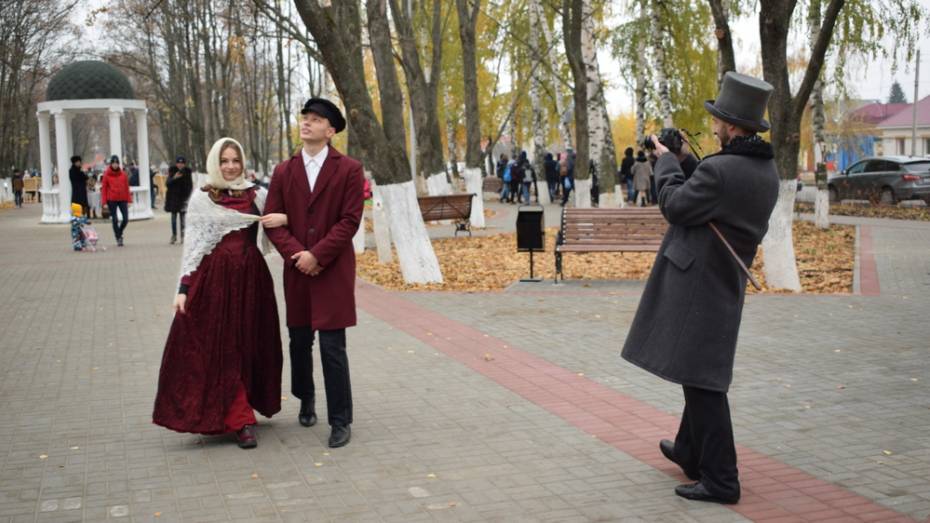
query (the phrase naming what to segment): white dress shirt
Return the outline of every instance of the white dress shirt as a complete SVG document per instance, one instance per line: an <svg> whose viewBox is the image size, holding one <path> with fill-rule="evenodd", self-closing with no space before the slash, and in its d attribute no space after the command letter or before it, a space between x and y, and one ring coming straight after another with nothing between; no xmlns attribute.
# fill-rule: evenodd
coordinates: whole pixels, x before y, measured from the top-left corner
<svg viewBox="0 0 930 523"><path fill-rule="evenodd" d="M324 162L328 155L328 146L324 146L316 155L310 156L303 147L301 151L309 185L312 192Z"/></svg>

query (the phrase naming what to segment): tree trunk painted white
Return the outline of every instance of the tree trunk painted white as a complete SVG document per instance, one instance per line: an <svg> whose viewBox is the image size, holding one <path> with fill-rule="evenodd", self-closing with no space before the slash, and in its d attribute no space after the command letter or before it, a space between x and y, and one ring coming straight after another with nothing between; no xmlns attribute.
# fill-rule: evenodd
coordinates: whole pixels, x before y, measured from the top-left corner
<svg viewBox="0 0 930 523"><path fill-rule="evenodd" d="M633 64L635 79L636 117L636 148L641 148L644 140L646 112L646 72L642 63ZM640 40L639 49L639 56L643 56L645 49L645 43Z"/></svg>
<svg viewBox="0 0 930 523"><path fill-rule="evenodd" d="M595 39L595 19L591 0L584 0L584 16L582 24L581 46L582 56L585 66L585 70L588 105L587 109L588 115L589 156L595 163L601 186L612 187L612 183L616 169L616 159L609 117L606 107L606 102L597 54L597 43Z"/></svg>
<svg viewBox="0 0 930 523"><path fill-rule="evenodd" d="M416 190L413 181L386 185L380 187L386 214L390 223L391 235L397 250L401 271L406 283L442 283L443 279L438 261L432 247L417 201Z"/></svg>
<svg viewBox="0 0 930 523"><path fill-rule="evenodd" d="M652 0L650 7L650 13L652 20L653 54L654 58L656 81L660 115L666 128L674 126L672 115L672 108L669 84L666 73L666 63L664 46L668 41L665 37L664 27L661 22L660 0Z"/></svg>
<svg viewBox="0 0 930 523"><path fill-rule="evenodd" d="M614 187L614 200L612 203L613 207L626 208L626 189L625 185L621 184L616 184Z"/></svg>
<svg viewBox="0 0 930 523"><path fill-rule="evenodd" d="M570 116L566 113L567 109L564 100L564 86L559 80L556 74L556 68L553 64L559 63L559 58L557 52L558 46L554 44L552 33L546 20L541 16L542 38L540 42L541 47L548 49L548 62L551 66L546 68L549 75L549 85L553 90L555 100L557 116L557 125L563 151L572 146L572 142L570 124ZM532 1L538 5L538 0L532 0ZM540 13L542 13L540 5Z"/></svg>
<svg viewBox="0 0 930 523"><path fill-rule="evenodd" d="M765 280L771 288L791 290L796 292L802 290L796 265L792 229L794 204L796 193L796 180L780 180L778 200L769 221L768 231L762 242Z"/></svg>
<svg viewBox="0 0 930 523"><path fill-rule="evenodd" d="M827 190L818 189L815 198L815 226L821 229L827 229L830 227L829 208L829 194Z"/></svg>
<svg viewBox="0 0 930 523"><path fill-rule="evenodd" d="M574 192L574 200L576 208L592 208L591 196L590 193L592 184L590 178L587 179L581 180L575 179L574 182L575 186L573 190Z"/></svg>
<svg viewBox="0 0 930 523"><path fill-rule="evenodd" d="M531 161L538 177L543 173L543 154L546 148L545 142L547 126L545 110L540 98L543 81L543 67L535 67L532 71L530 90L533 132L533 148ZM541 13L540 0L531 0L529 5L530 23L531 30L530 39L530 44L534 54L541 58L540 31L534 29L545 23Z"/></svg>
<svg viewBox="0 0 930 523"><path fill-rule="evenodd" d="M372 208L372 217L375 240L378 256L379 263L385 264L390 263L393 259L393 255L391 244L390 224L386 213L381 189L372 178L372 191L373 195Z"/></svg>
<svg viewBox="0 0 930 523"><path fill-rule="evenodd" d="M471 227L476 228L483 228L486 226L485 221L482 190L483 182L480 168L466 168L463 173L465 181L467 193L476 194L472 201L470 220Z"/></svg>
<svg viewBox="0 0 930 523"><path fill-rule="evenodd" d="M452 187L445 172L435 173L428 178L427 177L426 183L428 194L432 196L441 195L447 195L453 193Z"/></svg>
<svg viewBox="0 0 930 523"><path fill-rule="evenodd" d="M353 242L354 250L356 254L360 254L364 253L365 249L365 238L366 234L365 227L365 222L364 217L368 214L367 211L363 213L363 218L358 229L353 237Z"/></svg>
<svg viewBox="0 0 930 523"><path fill-rule="evenodd" d="M819 78L815 83L811 95L813 147L815 162L815 182L817 189L815 201L815 224L818 228L825 229L829 228L829 197L826 182L826 166L824 161L825 143L824 129L825 121L825 114L823 96L823 81ZM808 21L810 29L810 44L812 49L818 38L822 21L820 0L810 0Z"/></svg>

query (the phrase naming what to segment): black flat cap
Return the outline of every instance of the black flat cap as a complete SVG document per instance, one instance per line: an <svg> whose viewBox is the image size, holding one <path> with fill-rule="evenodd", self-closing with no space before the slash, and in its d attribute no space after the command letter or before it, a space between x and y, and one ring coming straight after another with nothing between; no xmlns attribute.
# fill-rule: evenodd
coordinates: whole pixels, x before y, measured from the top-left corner
<svg viewBox="0 0 930 523"><path fill-rule="evenodd" d="M323 98L312 98L307 101L300 114L305 114L311 112L327 119L330 123L337 133L345 130L346 122L339 108L332 102Z"/></svg>

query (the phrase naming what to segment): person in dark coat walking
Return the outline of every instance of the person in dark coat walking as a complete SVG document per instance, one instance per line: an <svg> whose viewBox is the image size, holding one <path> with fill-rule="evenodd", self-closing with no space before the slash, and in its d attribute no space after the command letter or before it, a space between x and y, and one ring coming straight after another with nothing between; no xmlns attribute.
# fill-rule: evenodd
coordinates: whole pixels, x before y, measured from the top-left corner
<svg viewBox="0 0 930 523"><path fill-rule="evenodd" d="M741 496L727 393L731 381L747 278L733 255L709 227L714 223L744 264L749 268L768 227L768 221L778 196L779 183L772 147L756 133L770 129L763 115L773 87L762 80L730 72L725 75L718 98L704 105L713 116L713 129L723 149L704 159L687 179L677 158L653 136L657 153L656 175L661 211L670 224L657 256L621 354L624 359L662 378L683 385L685 404L676 441L661 440L660 451L696 483L677 486L675 494L690 499L735 504Z"/></svg>
<svg viewBox="0 0 930 523"><path fill-rule="evenodd" d="M621 163L619 175L618 177L626 187L627 191L627 201L633 204L635 195L633 174L632 170L635 160L633 155L634 151L632 147L627 147L624 152L624 157Z"/></svg>
<svg viewBox="0 0 930 523"><path fill-rule="evenodd" d="M268 230L267 235L284 259L284 286L290 344L292 394L301 400L298 422L307 427L316 424L315 389L312 372L312 349L315 333L319 332L320 353L326 394L328 421L331 427L329 447L340 447L349 443L353 418L352 396L346 345L346 328L356 325L355 297L356 259L352 240L361 223L364 200L364 177L362 163L340 153L329 142L333 136L344 129L346 122L337 106L327 99L311 98L303 107L300 130L303 146L299 152L276 167L271 181L265 213L286 213L289 220L286 226Z"/></svg>
<svg viewBox="0 0 930 523"><path fill-rule="evenodd" d="M71 199L71 203L80 205L82 208L83 216L89 216L88 211L88 202L87 185L88 175L81 169L82 159L80 156L73 156L71 159L71 166L69 170L69 176L72 192Z"/></svg>
<svg viewBox="0 0 930 523"><path fill-rule="evenodd" d="M12 188L14 195L14 199L16 208L21 208L23 203L23 198L24 182L23 173L14 169L12 177Z"/></svg>
<svg viewBox="0 0 930 523"><path fill-rule="evenodd" d="M182 156L177 156L175 166L170 167L166 183L165 210L171 213L171 229L172 233L170 243L175 244L178 238L178 218L180 218L180 239L183 244L187 204L193 189L192 174L191 170L186 164L186 159Z"/></svg>
<svg viewBox="0 0 930 523"><path fill-rule="evenodd" d="M544 168L546 181L550 199L550 203L554 203L558 194L559 184L559 165L551 153L546 153L544 160Z"/></svg>

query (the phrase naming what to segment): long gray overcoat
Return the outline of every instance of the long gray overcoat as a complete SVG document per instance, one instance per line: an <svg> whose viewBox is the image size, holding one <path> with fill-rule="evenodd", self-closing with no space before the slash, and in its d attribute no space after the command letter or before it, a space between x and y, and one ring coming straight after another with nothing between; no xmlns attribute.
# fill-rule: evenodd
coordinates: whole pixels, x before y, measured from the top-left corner
<svg viewBox="0 0 930 523"><path fill-rule="evenodd" d="M746 265L750 266L767 228L769 217L777 200L779 181L769 145L757 137L752 140L741 139L717 154L705 158L687 181L674 154L662 154L654 168L661 211L670 224L659 250L622 352L622 358L660 377L679 384L723 392L730 386L747 280L736 262L707 224L712 220Z"/></svg>

